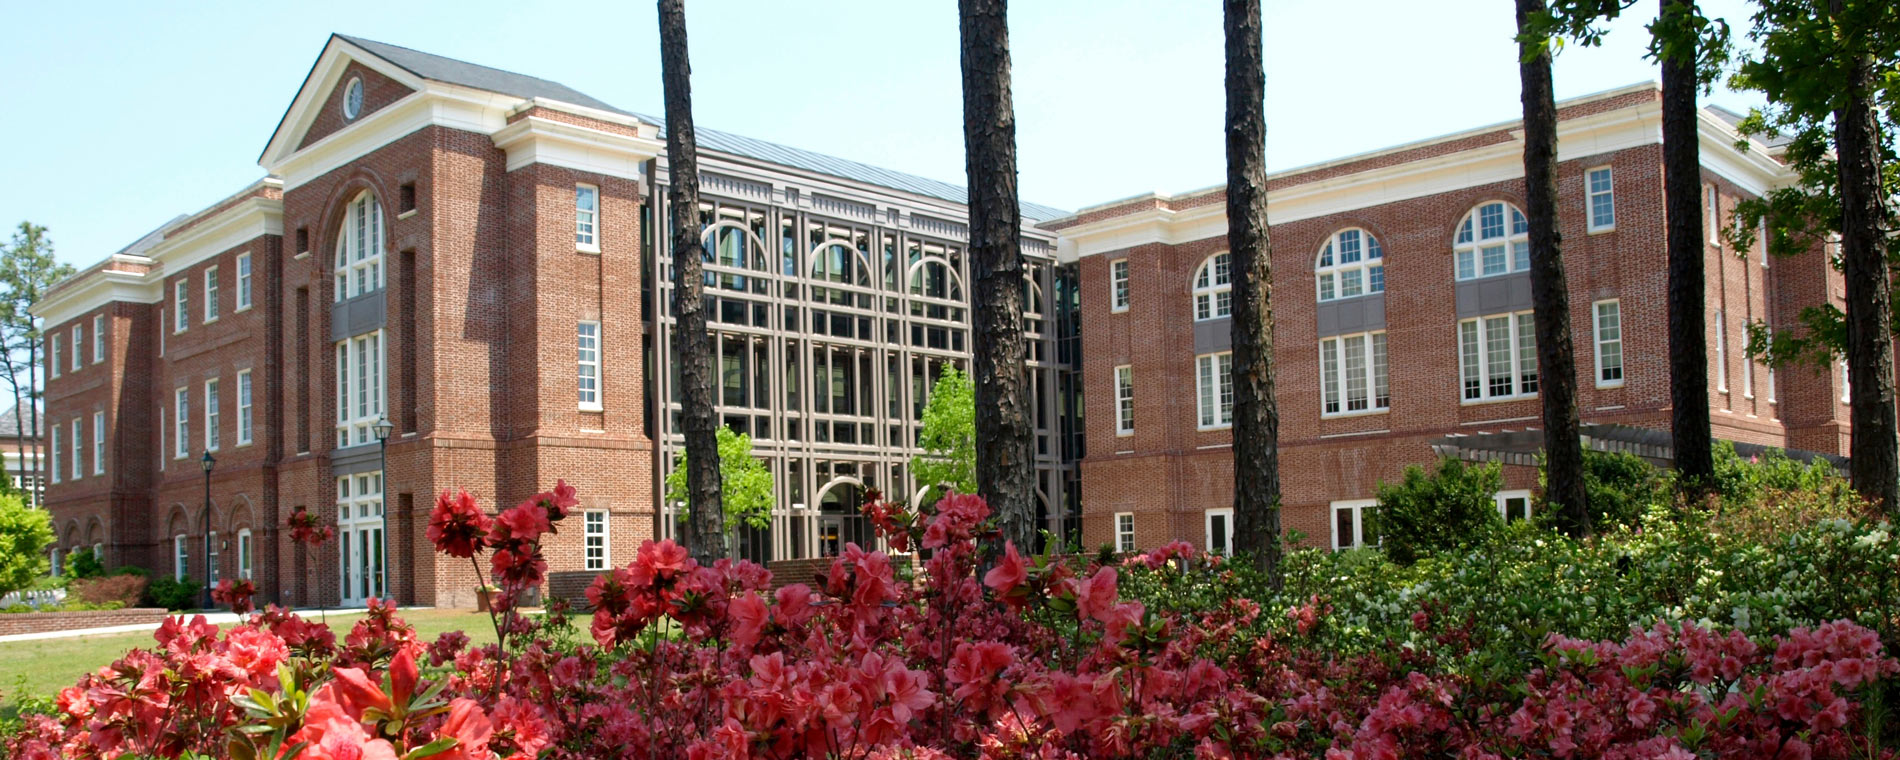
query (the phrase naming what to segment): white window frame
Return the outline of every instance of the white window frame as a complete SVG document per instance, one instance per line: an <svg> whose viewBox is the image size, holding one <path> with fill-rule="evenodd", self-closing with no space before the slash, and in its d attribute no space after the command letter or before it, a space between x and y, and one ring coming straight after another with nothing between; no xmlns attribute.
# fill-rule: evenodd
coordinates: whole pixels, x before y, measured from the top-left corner
<svg viewBox="0 0 1900 760"><path fill-rule="evenodd" d="M1612 167L1607 165L1588 169L1585 173L1585 214L1588 221L1586 230L1591 233L1609 232L1615 230L1614 180ZM1597 202L1600 197L1606 200L1607 218L1599 216ZM1597 179L1600 174L1603 179L1603 186L1599 189L1597 185Z"/></svg>
<svg viewBox="0 0 1900 760"><path fill-rule="evenodd" d="M59 547L55 546L50 549L50 564L49 573L51 577L57 578L63 576L62 553Z"/></svg>
<svg viewBox="0 0 1900 760"><path fill-rule="evenodd" d="M1705 211L1705 237L1709 247L1721 248L1720 228L1719 188L1713 184L1706 184L1704 193Z"/></svg>
<svg viewBox="0 0 1900 760"><path fill-rule="evenodd" d="M1326 418L1348 417L1390 412L1389 350L1386 331L1323 337L1318 345L1321 387L1321 417ZM1347 372L1356 345L1359 349L1362 366L1357 373L1364 381L1363 409L1350 409L1354 400L1349 395L1353 378ZM1329 411L1329 405L1339 408Z"/></svg>
<svg viewBox="0 0 1900 760"><path fill-rule="evenodd" d="M180 386L175 389L173 414L174 458L183 460L189 456L189 389L185 386Z"/></svg>
<svg viewBox="0 0 1900 760"><path fill-rule="evenodd" d="M1111 313L1121 313L1129 310L1131 299L1130 264L1128 258L1121 258L1110 262L1111 308Z"/></svg>
<svg viewBox="0 0 1900 760"><path fill-rule="evenodd" d="M238 542L238 578L249 581L253 576L253 560L252 531L248 528L238 530L237 536Z"/></svg>
<svg viewBox="0 0 1900 760"><path fill-rule="evenodd" d="M189 297L190 277L187 273L174 282L173 322L174 322L173 334L181 334L189 329Z"/></svg>
<svg viewBox="0 0 1900 760"><path fill-rule="evenodd" d="M105 412L96 410L93 414L93 458L92 471L94 475L103 475L105 470Z"/></svg>
<svg viewBox="0 0 1900 760"><path fill-rule="evenodd" d="M1600 388L1622 387L1625 382L1625 372L1623 358L1622 324L1619 299L1606 299L1594 302L1592 306L1593 326L1593 341L1595 349L1595 387ZM1614 325L1606 324L1606 316L1614 321ZM1608 376L1613 369L1615 377ZM1614 356L1609 355L1613 346Z"/></svg>
<svg viewBox="0 0 1900 760"><path fill-rule="evenodd" d="M1529 270L1528 223L1521 210L1510 203L1502 201L1490 201L1478 205L1469 211L1458 225L1454 240L1454 276L1457 281L1475 280ZM1484 250L1498 247L1503 248L1504 268L1495 272L1485 272L1483 264ZM1496 235L1485 230L1484 212L1494 207L1499 209L1500 221Z"/></svg>
<svg viewBox="0 0 1900 760"><path fill-rule="evenodd" d="M236 303L234 312L243 312L253 307L252 276L253 261L250 252L239 253L236 259Z"/></svg>
<svg viewBox="0 0 1900 760"><path fill-rule="evenodd" d="M1132 381L1132 365L1119 365L1114 368L1116 433L1118 437L1134 435L1134 391Z"/></svg>
<svg viewBox="0 0 1900 760"><path fill-rule="evenodd" d="M238 434L237 445L241 446L253 443L254 428L254 418L252 397L254 392L252 374L250 368L237 372L238 402Z"/></svg>
<svg viewBox="0 0 1900 760"><path fill-rule="evenodd" d="M1851 404L1850 368L1845 359L1841 359L1836 363L1840 366L1842 393L1840 402L1844 404Z"/></svg>
<svg viewBox="0 0 1900 760"><path fill-rule="evenodd" d="M1328 513L1329 531L1332 535L1331 547L1334 551L1363 548L1380 545L1378 541L1366 542L1367 513L1376 509L1378 505L1377 499L1332 500ZM1339 514L1341 510L1349 510L1352 516L1351 536L1344 541L1339 534Z"/></svg>
<svg viewBox="0 0 1900 760"><path fill-rule="evenodd" d="M1233 420L1232 410L1234 395L1232 351L1201 354L1196 357L1196 370L1198 429L1202 431L1231 428Z"/></svg>
<svg viewBox="0 0 1900 760"><path fill-rule="evenodd" d="M361 545L360 530L381 531L386 524L383 498L385 487L382 470L338 476L337 481L338 534L350 533L354 536L339 536L339 585L343 598L359 600L372 597L386 597L387 568L383 563L387 553L388 535L381 535L382 550ZM352 578L349 568L350 553L353 540L357 550L366 554L359 561L366 559L375 572L364 589L363 574L356 575L359 595L352 595L349 585Z"/></svg>
<svg viewBox="0 0 1900 760"><path fill-rule="evenodd" d="M1384 293L1383 247L1370 231L1357 227L1349 227L1334 232L1322 246L1315 259L1315 276L1316 298L1320 303ZM1357 275L1359 291L1349 295L1345 293L1345 283L1348 275ZM1351 261L1345 261L1348 254L1356 257Z"/></svg>
<svg viewBox="0 0 1900 760"><path fill-rule="evenodd" d="M207 324L215 322L220 318L219 305L219 294L218 265L211 265L205 269L203 286L205 301L203 307L203 322Z"/></svg>
<svg viewBox="0 0 1900 760"><path fill-rule="evenodd" d="M1753 356L1744 351L1742 373L1742 391L1745 399L1755 399L1753 380L1756 365Z"/></svg>
<svg viewBox="0 0 1900 760"><path fill-rule="evenodd" d="M1532 379L1538 384L1538 390L1528 390L1524 365L1526 358L1535 366L1536 356L1534 340L1533 312L1527 310L1487 315L1459 321L1457 342L1460 377L1460 402L1465 405L1537 398L1541 385L1541 373ZM1493 393L1490 380L1492 373L1490 344L1492 327L1490 321L1501 318L1506 320L1510 362L1510 393ZM1474 329L1477 367L1470 367L1465 350L1468 325L1475 325ZM1466 386L1472 378L1467 374L1476 369L1479 395L1468 397ZM1532 343L1526 343L1526 330Z"/></svg>
<svg viewBox="0 0 1900 760"><path fill-rule="evenodd" d="M94 315L92 326L93 331L92 340L94 363L102 363L105 359L105 344L104 340L105 314Z"/></svg>
<svg viewBox="0 0 1900 760"><path fill-rule="evenodd" d="M577 325L577 392L578 408L583 411L600 411L604 408L601 397L601 323L597 321L580 321Z"/></svg>
<svg viewBox="0 0 1900 760"><path fill-rule="evenodd" d="M221 378L210 378L204 382L204 447L207 452L221 450Z"/></svg>
<svg viewBox="0 0 1900 760"><path fill-rule="evenodd" d="M576 185L576 244L578 252L600 253L599 234L599 223L600 195L598 186L582 183ZM588 208L585 201L591 198L592 208Z"/></svg>
<svg viewBox="0 0 1900 760"><path fill-rule="evenodd" d="M373 192L364 191L351 200L347 206L344 220L339 230L333 267L334 301L341 302L380 290L384 284L382 263L384 242L383 218L379 200Z"/></svg>
<svg viewBox="0 0 1900 760"><path fill-rule="evenodd" d="M206 544L207 558L207 584L215 584L221 579L221 570L219 560L219 546L216 531L208 531Z"/></svg>
<svg viewBox="0 0 1900 760"><path fill-rule="evenodd" d="M71 441L70 446L71 452L70 479L75 482L81 479L84 470L83 461L83 437L81 433L81 418L75 417L70 420Z"/></svg>
<svg viewBox="0 0 1900 760"><path fill-rule="evenodd" d="M1199 322L1231 317L1232 307L1232 255L1224 251L1207 257L1200 265L1191 281L1191 292L1193 297L1194 321Z"/></svg>
<svg viewBox="0 0 1900 760"><path fill-rule="evenodd" d="M1116 545L1116 550L1123 553L1136 551L1134 514L1130 512L1117 512L1113 514Z"/></svg>
<svg viewBox="0 0 1900 760"><path fill-rule="evenodd" d="M611 554L609 537L610 525L610 514L605 510L586 510L583 515L584 531L584 571L605 571L611 567Z"/></svg>
<svg viewBox="0 0 1900 760"><path fill-rule="evenodd" d="M1715 363L1718 392L1728 392L1727 341L1725 311L1721 309L1716 309L1713 316L1714 330Z"/></svg>
<svg viewBox="0 0 1900 760"><path fill-rule="evenodd" d="M63 478L60 457L60 426L55 423L49 425L50 437L49 445L50 457L50 470L52 483L57 484L62 482Z"/></svg>
<svg viewBox="0 0 1900 760"><path fill-rule="evenodd" d="M174 580L180 582L186 580L189 575L189 561L187 538L186 534L176 534L173 541L174 547Z"/></svg>
<svg viewBox="0 0 1900 760"><path fill-rule="evenodd" d="M91 552L96 560L103 562L104 557L103 542L95 542L91 547Z"/></svg>
<svg viewBox="0 0 1900 760"><path fill-rule="evenodd" d="M58 378L62 376L62 345L61 336L56 333L48 334L48 353L50 373L52 378Z"/></svg>
<svg viewBox="0 0 1900 760"><path fill-rule="evenodd" d="M335 343L337 376L338 403L335 429L339 448L375 443L373 427L384 416L386 379L383 337L384 331L380 329L357 335Z"/></svg>
<svg viewBox="0 0 1900 760"><path fill-rule="evenodd" d="M1515 519L1528 519L1534 515L1534 503L1531 490L1523 489L1498 491L1494 495L1494 502L1501 518L1508 522L1513 519L1507 511L1509 501L1515 499L1523 499L1524 514Z"/></svg>
<svg viewBox="0 0 1900 760"><path fill-rule="evenodd" d="M1234 553L1235 535L1234 510L1230 507L1208 509L1204 511L1204 539L1205 550L1210 553L1231 557ZM1223 545L1215 546L1214 541L1214 534L1213 527L1216 517L1225 520L1226 532L1226 540Z"/></svg>
<svg viewBox="0 0 1900 760"><path fill-rule="evenodd" d="M70 371L79 372L84 367L84 352L83 325L75 323L71 329Z"/></svg>

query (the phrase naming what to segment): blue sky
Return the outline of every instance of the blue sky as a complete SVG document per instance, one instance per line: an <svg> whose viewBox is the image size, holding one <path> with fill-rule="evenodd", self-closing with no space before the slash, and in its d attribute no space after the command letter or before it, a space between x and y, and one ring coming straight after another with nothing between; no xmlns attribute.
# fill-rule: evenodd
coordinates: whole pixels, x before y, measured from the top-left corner
<svg viewBox="0 0 1900 760"><path fill-rule="evenodd" d="M255 160L332 30L559 81L629 111L662 113L655 10L651 2L544 5L515 2L384 2L14 4L0 33L0 93L17 116L0 122L0 224L9 230L22 219L49 226L61 259L83 267L179 214L196 211L262 176ZM963 174L957 19L953 0L850 0L844 1L688 0L696 113L703 125L962 184ZM1016 0L1011 15L1021 188L1024 198L1070 210L1149 191L1177 192L1217 184L1223 180L1221 20L1219 2L1135 2L1131 0ZM1520 111L1511 4L1503 0L1265 0L1269 170L1283 169L1515 118ZM1605 48L1569 48L1558 57L1556 86L1559 99L1659 77L1641 53L1657 0L1643 0L1615 25ZM1704 0L1704 8L1744 31L1749 6L1739 0ZM1717 90L1710 101L1743 110L1756 99Z"/></svg>

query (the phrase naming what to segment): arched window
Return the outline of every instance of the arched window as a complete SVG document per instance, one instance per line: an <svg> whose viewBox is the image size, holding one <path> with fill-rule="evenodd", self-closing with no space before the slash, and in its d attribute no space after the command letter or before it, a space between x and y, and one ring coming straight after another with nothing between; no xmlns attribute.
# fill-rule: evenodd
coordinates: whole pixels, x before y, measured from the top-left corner
<svg viewBox="0 0 1900 760"><path fill-rule="evenodd" d="M1373 235L1361 229L1351 228L1337 232L1323 245L1315 265L1319 301L1322 302L1384 292L1384 279L1382 247Z"/></svg>
<svg viewBox="0 0 1900 760"><path fill-rule="evenodd" d="M1195 321L1227 317L1231 314L1231 257L1229 253L1223 252L1208 258L1200 267L1192 281Z"/></svg>
<svg viewBox="0 0 1900 760"><path fill-rule="evenodd" d="M1528 225L1524 215L1511 204L1495 201L1480 205L1467 214L1459 225L1454 244L1456 279L1465 280L1529 270Z"/></svg>
<svg viewBox="0 0 1900 760"><path fill-rule="evenodd" d="M384 238L381 209L373 192L365 191L349 202L338 237L336 249L334 299L339 302L375 291L383 285L381 262Z"/></svg>

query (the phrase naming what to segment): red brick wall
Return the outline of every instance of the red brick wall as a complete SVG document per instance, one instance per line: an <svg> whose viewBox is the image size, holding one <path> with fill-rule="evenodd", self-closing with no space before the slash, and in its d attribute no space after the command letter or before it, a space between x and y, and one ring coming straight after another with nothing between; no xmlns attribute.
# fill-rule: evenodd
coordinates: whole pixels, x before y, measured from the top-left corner
<svg viewBox="0 0 1900 760"><path fill-rule="evenodd" d="M162 623L168 611L160 608L127 608L120 610L0 614L0 636L128 625Z"/></svg>
<svg viewBox="0 0 1900 760"><path fill-rule="evenodd" d="M413 90L357 62L351 62L316 114L298 147L300 150L410 94ZM349 81L357 76L363 80L364 96L361 110L355 119L345 120L342 106Z"/></svg>

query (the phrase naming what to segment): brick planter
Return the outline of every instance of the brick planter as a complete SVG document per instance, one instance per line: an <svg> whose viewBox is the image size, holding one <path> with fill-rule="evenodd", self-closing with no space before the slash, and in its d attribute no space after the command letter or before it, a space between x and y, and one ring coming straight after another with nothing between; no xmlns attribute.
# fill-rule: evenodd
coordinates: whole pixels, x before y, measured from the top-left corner
<svg viewBox="0 0 1900 760"><path fill-rule="evenodd" d="M161 623L169 612L160 608L125 608L116 610L57 612L17 613L0 614L0 636L128 625Z"/></svg>

